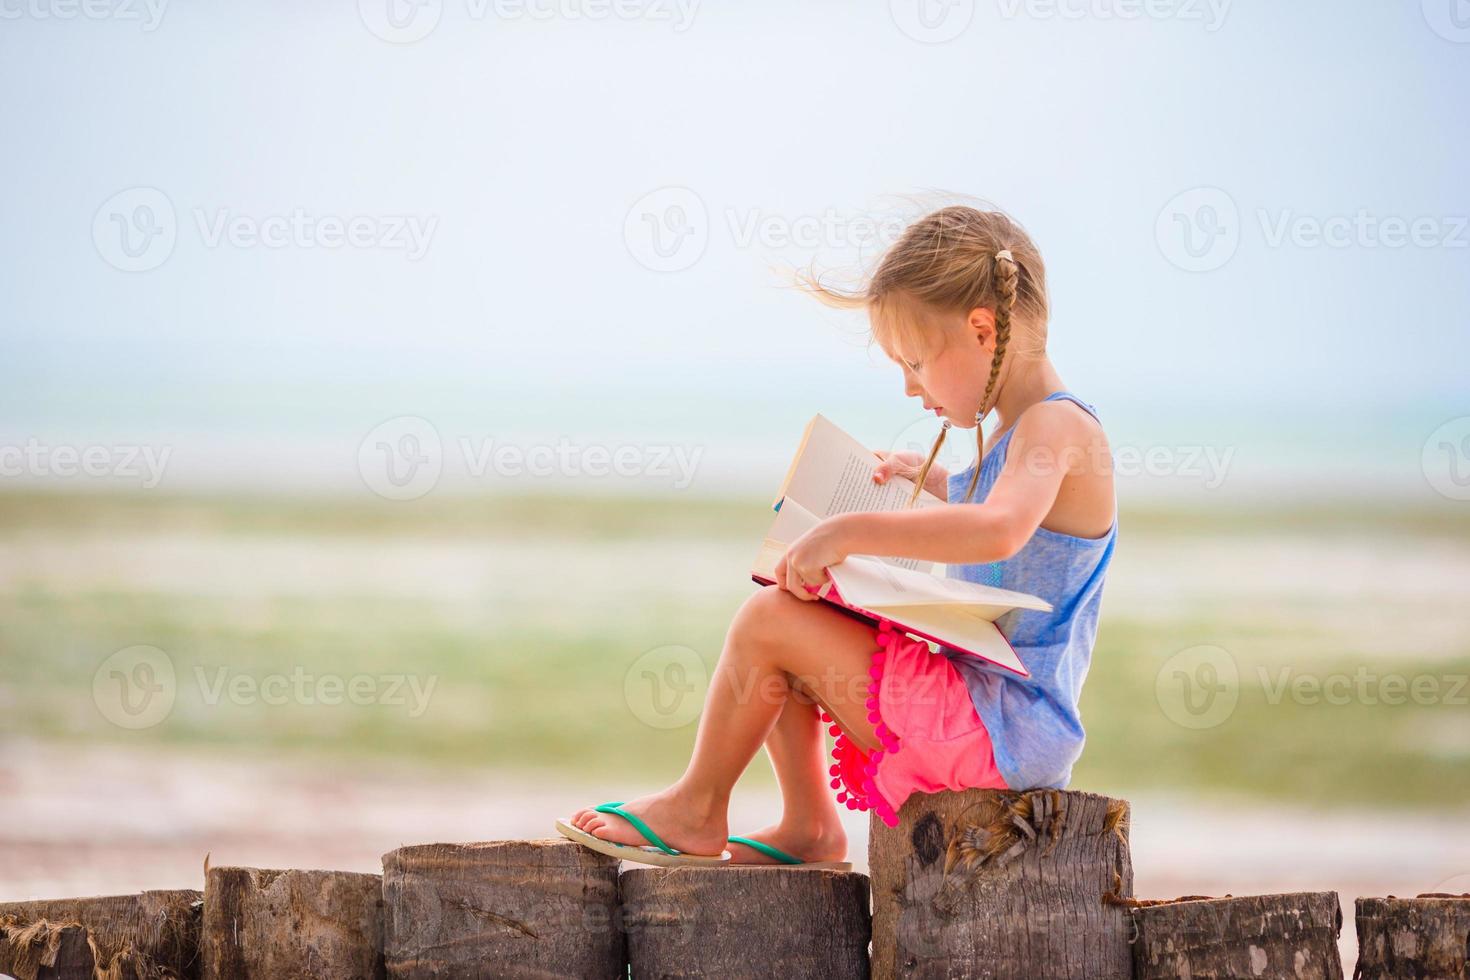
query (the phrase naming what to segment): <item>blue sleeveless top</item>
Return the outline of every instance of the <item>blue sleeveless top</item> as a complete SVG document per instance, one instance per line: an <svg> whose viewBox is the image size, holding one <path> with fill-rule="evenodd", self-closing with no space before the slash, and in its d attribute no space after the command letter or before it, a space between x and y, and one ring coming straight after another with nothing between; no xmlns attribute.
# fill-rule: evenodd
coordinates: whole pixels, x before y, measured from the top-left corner
<svg viewBox="0 0 1470 980"><path fill-rule="evenodd" d="M1106 535L1093 540L1039 528L1018 553L1004 561L947 566L947 576L1035 595L1053 604L1053 611L1012 610L996 622L1031 675L1028 679L942 644L938 651L950 659L965 681L975 708L991 735L997 768L1011 789L1065 788L1086 739L1077 704L1094 645L1105 573L1113 555L1118 526L1116 514ZM1014 424L985 456L973 500L983 503L1002 470ZM948 478L948 499L952 504L961 502L974 470L973 466ZM1044 400L1070 400L1097 418L1094 408L1068 392L1056 392Z"/></svg>

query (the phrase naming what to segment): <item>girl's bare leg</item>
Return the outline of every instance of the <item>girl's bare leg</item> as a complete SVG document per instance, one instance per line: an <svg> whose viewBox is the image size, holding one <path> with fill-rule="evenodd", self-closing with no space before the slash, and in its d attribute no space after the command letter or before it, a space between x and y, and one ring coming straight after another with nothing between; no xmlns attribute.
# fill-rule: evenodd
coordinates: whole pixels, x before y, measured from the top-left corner
<svg viewBox="0 0 1470 980"><path fill-rule="evenodd" d="M823 726L818 716L819 705L790 674L786 675L792 690L765 745L780 786L784 810L778 823L753 831L737 828L737 833L764 842L807 861L844 860L847 852L847 837L839 818L834 795L830 785ZM733 842L728 845L734 863L776 863L774 859L749 846Z"/></svg>
<svg viewBox="0 0 1470 980"><path fill-rule="evenodd" d="M821 703L856 743L868 750L880 744L864 707L873 642L873 628L821 603L803 601L773 586L760 589L741 607L731 625L701 716L693 756L684 774L674 784L658 792L625 803L625 808L647 822L672 848L694 854L716 854L726 846L728 801L734 785L763 743L772 735L791 695L793 682ZM587 808L573 815L573 825L607 840L637 845L647 842L626 820ZM810 761L819 741L794 749L794 756ZM804 800L810 779L792 771ZM807 860L823 859L796 851ZM800 821L811 814L792 813Z"/></svg>

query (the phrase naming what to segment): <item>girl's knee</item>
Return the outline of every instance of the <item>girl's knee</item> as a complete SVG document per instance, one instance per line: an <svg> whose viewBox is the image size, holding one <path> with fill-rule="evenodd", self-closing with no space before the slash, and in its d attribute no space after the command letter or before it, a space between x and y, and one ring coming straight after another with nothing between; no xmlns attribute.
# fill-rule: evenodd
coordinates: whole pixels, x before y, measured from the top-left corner
<svg viewBox="0 0 1470 980"><path fill-rule="evenodd" d="M793 612L792 605L802 601L773 585L761 588L746 599L737 612L730 627L730 638L740 643L768 647L777 642L785 632L787 619Z"/></svg>

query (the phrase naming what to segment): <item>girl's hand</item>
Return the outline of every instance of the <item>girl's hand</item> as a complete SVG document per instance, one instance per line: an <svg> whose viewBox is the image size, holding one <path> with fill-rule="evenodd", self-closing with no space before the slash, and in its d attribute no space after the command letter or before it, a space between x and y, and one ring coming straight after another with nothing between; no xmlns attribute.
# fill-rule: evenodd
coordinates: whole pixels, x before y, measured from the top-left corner
<svg viewBox="0 0 1470 980"><path fill-rule="evenodd" d="M850 552L846 546L848 520L855 515L845 514L827 518L807 531L791 544L776 564L775 573L776 584L801 599L811 601L825 597L832 584L826 567L841 562ZM807 586L819 587L815 592L808 591Z"/></svg>
<svg viewBox="0 0 1470 980"><path fill-rule="evenodd" d="M879 450L873 450L882 460L874 474L875 482L882 484L891 476L897 475L912 481L916 479L919 471L923 464L926 454L911 450L892 453ZM948 472L936 461L930 468L925 480L924 489L942 499L948 499Z"/></svg>

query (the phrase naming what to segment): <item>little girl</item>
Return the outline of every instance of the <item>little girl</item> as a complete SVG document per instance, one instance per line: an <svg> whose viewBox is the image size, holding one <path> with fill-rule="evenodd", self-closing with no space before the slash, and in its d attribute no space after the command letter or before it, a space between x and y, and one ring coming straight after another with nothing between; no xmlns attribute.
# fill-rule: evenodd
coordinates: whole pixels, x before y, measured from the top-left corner
<svg viewBox="0 0 1470 980"><path fill-rule="evenodd" d="M714 673L688 768L672 786L632 801L591 806L556 824L564 835L603 853L651 864L797 864L843 868L848 844L828 788L850 809L873 810L891 826L909 794L949 789L1066 787L1085 739L1077 702L1091 657L1105 573L1113 553L1117 527L1110 449L1092 408L1068 391L1045 353L1048 305L1042 258L1026 233L1003 213L949 206L920 219L887 251L863 290L847 294L807 278L805 287L830 305L866 308L875 340L902 369L906 392L946 420L930 454L886 454L874 479L905 475L948 501L947 505L898 511L845 513L827 518L790 545L776 568L777 586L760 589L736 612ZM1053 604L1052 612L1012 611L997 622L1031 675L1024 678L968 654L907 636L883 620L876 627L817 600L830 567L852 554L910 557L944 564L952 577L1037 595ZM732 787L764 743L784 797L780 821L746 836L728 837L727 808ZM932 463L950 425L976 430L978 457L973 467L949 476ZM823 725L837 743L827 764ZM996 424L988 441L980 424L993 414Z"/></svg>

